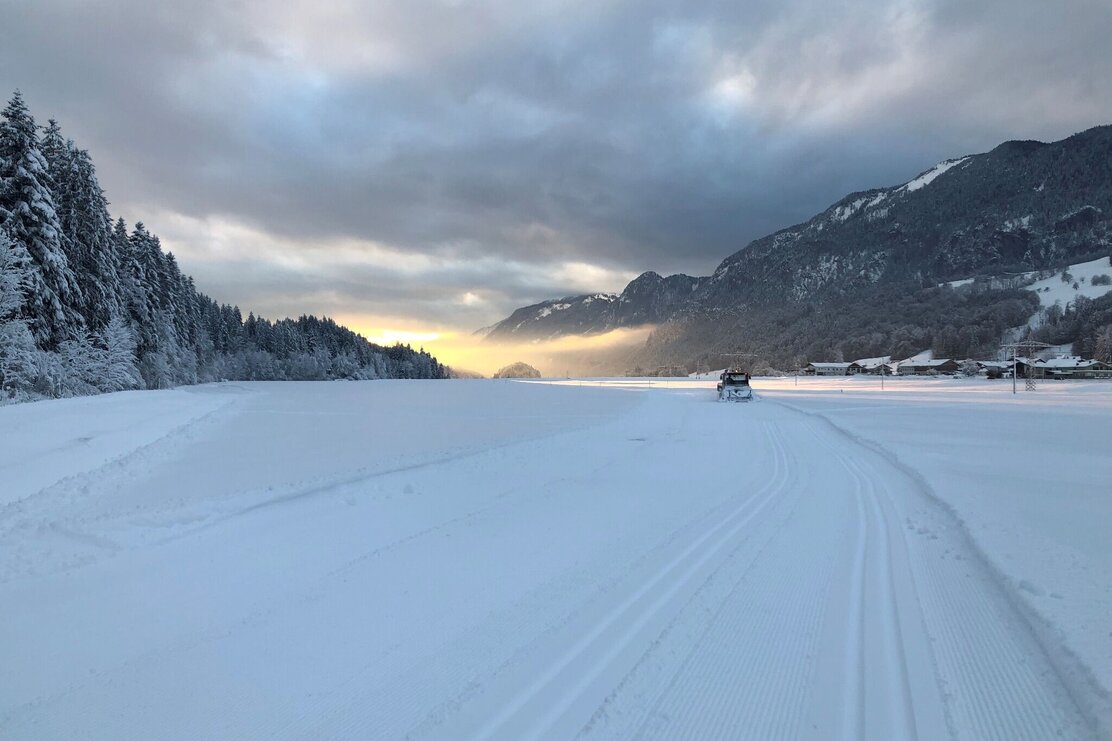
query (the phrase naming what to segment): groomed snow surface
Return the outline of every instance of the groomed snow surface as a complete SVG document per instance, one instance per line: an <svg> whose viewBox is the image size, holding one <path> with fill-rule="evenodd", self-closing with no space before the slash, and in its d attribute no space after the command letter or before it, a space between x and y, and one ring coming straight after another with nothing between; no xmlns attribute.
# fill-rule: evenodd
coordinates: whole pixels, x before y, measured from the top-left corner
<svg viewBox="0 0 1112 741"><path fill-rule="evenodd" d="M1052 382L1013 397L1004 382L894 379L851 378L754 381L760 400L746 404L716 404L713 380L560 382L467 381L231 384L0 407L0 739L498 738L823 739L1109 739L1112 674L1112 383Z"/></svg>

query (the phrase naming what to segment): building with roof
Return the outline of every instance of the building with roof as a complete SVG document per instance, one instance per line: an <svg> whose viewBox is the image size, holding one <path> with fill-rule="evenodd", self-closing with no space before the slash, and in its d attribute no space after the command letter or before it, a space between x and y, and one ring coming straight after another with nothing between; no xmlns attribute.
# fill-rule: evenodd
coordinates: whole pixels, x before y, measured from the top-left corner
<svg viewBox="0 0 1112 741"><path fill-rule="evenodd" d="M890 375L891 356L883 356L881 357L860 359L853 362L858 368L860 373L875 374L885 373Z"/></svg>
<svg viewBox="0 0 1112 741"><path fill-rule="evenodd" d="M952 359L908 359L897 364L897 374L902 375L932 375L957 372L960 367L957 361Z"/></svg>
<svg viewBox="0 0 1112 741"><path fill-rule="evenodd" d="M1095 378L1112 378L1112 365L1098 360L1081 358L1080 356L1058 355L1049 359L1039 358L1016 358L1017 371L1022 375L1027 375L1029 369L1031 377L1038 378L1069 379L1074 378L1090 379Z"/></svg>
<svg viewBox="0 0 1112 741"><path fill-rule="evenodd" d="M811 362L805 367L804 372L810 374L818 376L841 376L854 375L861 370L854 362Z"/></svg>

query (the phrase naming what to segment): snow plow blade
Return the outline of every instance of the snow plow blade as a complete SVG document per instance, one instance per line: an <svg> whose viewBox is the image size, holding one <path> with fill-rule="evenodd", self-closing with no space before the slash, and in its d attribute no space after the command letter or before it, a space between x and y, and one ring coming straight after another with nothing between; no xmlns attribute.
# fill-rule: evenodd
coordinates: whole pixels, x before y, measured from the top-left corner
<svg viewBox="0 0 1112 741"><path fill-rule="evenodd" d="M719 401L730 402L745 402L753 400L753 396L751 387L746 386L744 387L726 387L719 391Z"/></svg>

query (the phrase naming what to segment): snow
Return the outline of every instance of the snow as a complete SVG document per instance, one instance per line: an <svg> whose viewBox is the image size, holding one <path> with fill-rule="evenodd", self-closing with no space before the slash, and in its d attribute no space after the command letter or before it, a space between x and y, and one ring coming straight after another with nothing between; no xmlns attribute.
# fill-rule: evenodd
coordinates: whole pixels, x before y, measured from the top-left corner
<svg viewBox="0 0 1112 741"><path fill-rule="evenodd" d="M865 197L860 197L849 203L843 205L834 210L831 218L836 221L840 222L844 222L863 208L867 210L874 208L882 202L890 194L886 191L882 191L871 198ZM820 232L824 225L821 221L816 226Z"/></svg>
<svg viewBox="0 0 1112 741"><path fill-rule="evenodd" d="M907 192L912 192L920 189L928 185L941 175L953 168L965 162L971 158L965 157L959 159L943 161L930 170L910 181L901 188Z"/></svg>
<svg viewBox="0 0 1112 741"><path fill-rule="evenodd" d="M709 371L700 373L699 372L693 373L688 375L688 378L694 380L713 380L717 381L725 371L727 369L723 368L722 369Z"/></svg>
<svg viewBox="0 0 1112 741"><path fill-rule="evenodd" d="M853 361L854 364L866 370L875 370L883 366L887 366L891 364L892 360L891 356L879 356L877 357L860 359Z"/></svg>
<svg viewBox="0 0 1112 741"><path fill-rule="evenodd" d="M897 366L904 364L919 365L933 360L933 350L928 348L905 359L897 362L894 364Z"/></svg>
<svg viewBox="0 0 1112 741"><path fill-rule="evenodd" d="M1112 285L1091 285L1093 276L1104 275L1112 276L1112 264L1107 256L1094 260L1069 266L1066 270L1073 276L1071 281L1063 282L1060 270L1050 277L1032 283L1027 289L1036 292L1042 306L1048 307L1058 303L1064 306L1081 296L1092 299L1101 297L1112 291ZM1078 289L1073 287L1074 282L1078 283Z"/></svg>
<svg viewBox="0 0 1112 741"><path fill-rule="evenodd" d="M1044 367L1054 369L1068 369L1072 370L1082 368L1090 368L1099 362L1091 359L1085 359L1078 356L1058 355L1048 359L1035 361Z"/></svg>
<svg viewBox="0 0 1112 741"><path fill-rule="evenodd" d="M571 307L571 304L565 303L557 303L544 307L538 311L535 318L538 319L544 318L552 314L552 313L565 310Z"/></svg>
<svg viewBox="0 0 1112 741"><path fill-rule="evenodd" d="M869 200L865 198L859 198L852 202L844 205L835 210L833 217L836 221L844 222L855 213Z"/></svg>
<svg viewBox="0 0 1112 741"><path fill-rule="evenodd" d="M216 384L182 391L136 392L0 408L0 460L6 504L0 509L0 734L4 738L820 738L1092 738L1112 731L1112 583L1109 498L1112 383L1044 382L1037 392L1011 396L1009 384L967 379L887 379L859 378L754 380L759 401L744 406L714 403L714 379Z"/></svg>
<svg viewBox="0 0 1112 741"><path fill-rule="evenodd" d="M1016 219L1010 219L1004 222L1003 227L1003 231L1017 231L1029 228L1029 227L1034 215L1028 214L1024 216Z"/></svg>

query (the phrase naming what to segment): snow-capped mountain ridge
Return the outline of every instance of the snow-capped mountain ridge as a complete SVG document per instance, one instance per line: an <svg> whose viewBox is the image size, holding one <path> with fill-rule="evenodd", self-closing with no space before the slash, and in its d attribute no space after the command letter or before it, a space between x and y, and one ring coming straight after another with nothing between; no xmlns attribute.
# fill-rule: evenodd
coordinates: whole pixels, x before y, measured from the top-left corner
<svg viewBox="0 0 1112 741"><path fill-rule="evenodd" d="M893 354L892 339L899 326L918 327L927 333L917 341L928 344L955 319L947 314L947 298L933 295L924 300L932 306L903 321L870 329L873 314L905 311L908 297L972 275L994 275L1056 269L1108 254L1112 247L1112 126L1100 126L1057 142L1009 141L988 152L947 159L902 184L851 193L808 220L758 239L724 259L709 277L640 275L604 311L580 309L583 296L560 300L576 307L538 317L548 301L518 311L492 328L490 339L543 338L651 324L672 324L667 344L658 337L642 354L646 363L679 361L701 346L759 346L765 353L780 357L799 354L822 339L836 341L857 334L879 335L851 354L874 355ZM968 352L998 338L996 314L1029 316L1028 297L998 294L962 298L972 314L962 321L983 326L966 343ZM833 306L844 325L835 336L808 315L817 311L826 321ZM983 302L1022 302L992 313ZM785 347L784 337L794 337L795 348Z"/></svg>

